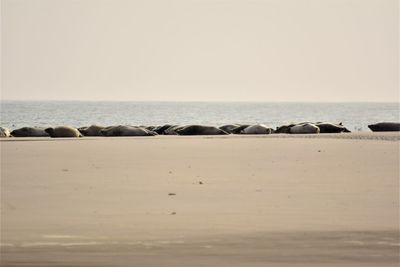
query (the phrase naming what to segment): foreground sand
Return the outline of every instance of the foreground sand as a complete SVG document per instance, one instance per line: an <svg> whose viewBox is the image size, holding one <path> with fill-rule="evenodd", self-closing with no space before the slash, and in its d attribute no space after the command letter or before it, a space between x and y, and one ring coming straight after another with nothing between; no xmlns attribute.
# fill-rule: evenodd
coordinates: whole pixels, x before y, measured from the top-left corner
<svg viewBox="0 0 400 267"><path fill-rule="evenodd" d="M1 139L1 266L398 266L400 249L399 216L399 134L365 134L309 136L225 137L92 138L72 139Z"/></svg>

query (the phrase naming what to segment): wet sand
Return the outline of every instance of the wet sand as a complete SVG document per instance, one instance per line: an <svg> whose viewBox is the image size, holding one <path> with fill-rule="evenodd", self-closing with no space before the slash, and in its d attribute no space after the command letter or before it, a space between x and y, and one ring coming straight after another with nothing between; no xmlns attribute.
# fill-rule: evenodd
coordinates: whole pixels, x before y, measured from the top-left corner
<svg viewBox="0 0 400 267"><path fill-rule="evenodd" d="M399 134L358 133L332 135L192 137L98 138L64 139L32 138L1 139L1 266L398 266L400 249L399 216Z"/></svg>

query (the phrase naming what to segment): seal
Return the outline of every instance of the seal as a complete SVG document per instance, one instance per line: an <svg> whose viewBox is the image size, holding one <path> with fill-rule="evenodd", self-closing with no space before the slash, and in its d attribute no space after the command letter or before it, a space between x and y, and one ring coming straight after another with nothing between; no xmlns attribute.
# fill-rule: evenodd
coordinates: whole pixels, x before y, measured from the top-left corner
<svg viewBox="0 0 400 267"><path fill-rule="evenodd" d="M34 127L21 127L23 128L16 129L11 132L11 135L15 137L49 137L49 135L45 130L44 128Z"/></svg>
<svg viewBox="0 0 400 267"><path fill-rule="evenodd" d="M236 128L240 126L240 124L227 124L229 125L224 125L218 128L228 133L232 133L231 131Z"/></svg>
<svg viewBox="0 0 400 267"><path fill-rule="evenodd" d="M320 129L320 133L337 133L346 132L350 132L347 128L342 125L342 123L336 124L328 122L317 122L315 125Z"/></svg>
<svg viewBox="0 0 400 267"><path fill-rule="evenodd" d="M175 131L179 134L177 135L227 135L228 133L218 128L213 126L195 125L189 125Z"/></svg>
<svg viewBox="0 0 400 267"><path fill-rule="evenodd" d="M241 134L271 134L273 130L262 124L255 124L257 125L253 125L249 126L242 130Z"/></svg>
<svg viewBox="0 0 400 267"><path fill-rule="evenodd" d="M10 132L11 131L7 128L0 127L0 137L9 137L11 136Z"/></svg>
<svg viewBox="0 0 400 267"><path fill-rule="evenodd" d="M135 126L128 126L120 125L118 126L108 127L101 130L101 135L106 136L153 136L158 134L154 132L147 130L147 129Z"/></svg>
<svg viewBox="0 0 400 267"><path fill-rule="evenodd" d="M140 126L138 127L144 128L150 131L155 131L153 130L157 127L155 126Z"/></svg>
<svg viewBox="0 0 400 267"><path fill-rule="evenodd" d="M158 134L166 134L165 131L171 127L176 126L177 125L166 124L161 126L157 126L152 130Z"/></svg>
<svg viewBox="0 0 400 267"><path fill-rule="evenodd" d="M79 130L73 127L67 126L60 126L58 127L45 129L45 130L52 138L67 137L82 137L82 135L79 131Z"/></svg>
<svg viewBox="0 0 400 267"><path fill-rule="evenodd" d="M92 125L88 127L82 127L77 129L85 136L102 136L100 132L100 131L106 127L102 126L96 125Z"/></svg>
<svg viewBox="0 0 400 267"><path fill-rule="evenodd" d="M396 131L400 131L400 123L392 122L379 122L379 123L368 125L368 127L371 131L376 132Z"/></svg>
<svg viewBox="0 0 400 267"><path fill-rule="evenodd" d="M247 124L243 124L235 128L231 129L231 133L234 134L241 134L244 129L252 125Z"/></svg>
<svg viewBox="0 0 400 267"><path fill-rule="evenodd" d="M290 128L296 125L297 124L287 124L289 125L284 125L277 127L276 128L275 132L273 132L278 134L281 133L285 133L289 134L290 132Z"/></svg>
<svg viewBox="0 0 400 267"><path fill-rule="evenodd" d="M320 130L315 124L309 123L301 123L303 124L298 124L291 127L290 128L290 133L293 134L316 134L320 132Z"/></svg>
<svg viewBox="0 0 400 267"><path fill-rule="evenodd" d="M172 125L172 126L164 130L164 135L178 135L177 130L184 128L186 126L178 125Z"/></svg>

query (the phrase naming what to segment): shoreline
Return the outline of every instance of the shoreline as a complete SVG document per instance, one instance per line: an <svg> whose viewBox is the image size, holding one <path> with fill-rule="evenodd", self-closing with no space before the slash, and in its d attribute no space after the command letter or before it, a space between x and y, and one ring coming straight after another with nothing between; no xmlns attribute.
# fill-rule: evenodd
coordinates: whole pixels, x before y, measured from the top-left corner
<svg viewBox="0 0 400 267"><path fill-rule="evenodd" d="M40 137L10 137L0 138L0 142L27 141L44 141L79 140L118 140L141 139L191 139L195 138L206 139L227 139L244 138L248 139L259 138L290 138L301 138L320 139L324 138L331 139L339 139L362 140L370 140L393 141L400 141L400 132L352 132L350 133L330 133L308 134L240 134L218 135L187 135L183 136L179 135L167 135L145 136L112 136L108 137L104 136L85 136L78 138L62 138Z"/></svg>

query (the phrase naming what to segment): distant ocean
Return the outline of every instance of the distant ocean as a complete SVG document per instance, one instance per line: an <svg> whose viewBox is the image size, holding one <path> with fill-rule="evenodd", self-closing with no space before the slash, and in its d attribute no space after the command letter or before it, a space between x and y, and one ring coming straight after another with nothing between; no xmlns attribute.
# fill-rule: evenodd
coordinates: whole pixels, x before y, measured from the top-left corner
<svg viewBox="0 0 400 267"><path fill-rule="evenodd" d="M326 103L260 102L135 102L102 102L68 101L1 101L1 109L0 126L13 129L25 126L46 126L69 125L79 127L93 124L106 125L150 125L177 124L195 124L214 125L218 126L233 123L262 123L274 128L277 126L293 122L316 121L342 122L349 129L353 131L368 131L367 125L373 123L381 121L392 121L399 122L399 103Z"/></svg>

